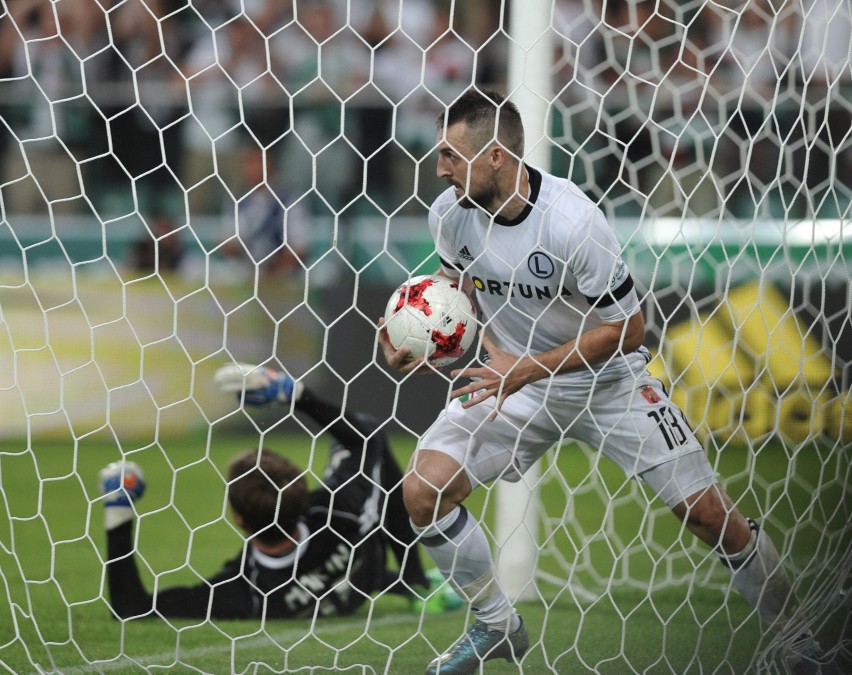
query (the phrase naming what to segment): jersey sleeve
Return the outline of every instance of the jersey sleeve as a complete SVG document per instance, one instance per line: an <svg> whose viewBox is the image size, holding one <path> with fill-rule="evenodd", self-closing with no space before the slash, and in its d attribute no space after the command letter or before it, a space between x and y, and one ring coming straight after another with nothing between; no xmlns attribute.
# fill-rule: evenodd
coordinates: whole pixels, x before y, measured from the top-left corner
<svg viewBox="0 0 852 675"><path fill-rule="evenodd" d="M208 614L216 618L249 618L254 610L251 590L245 578L240 574L239 559L228 562L217 575L194 585L165 588L152 595L146 591L140 578L133 548L133 526L131 521L107 532L107 547L108 551L107 576L111 607L117 616L124 619L153 615L177 618L206 618Z"/></svg>
<svg viewBox="0 0 852 675"><path fill-rule="evenodd" d="M434 203L428 214L428 222L431 234L435 244L436 253L439 257L442 271L449 276L458 277L463 270L457 251L454 245L454 229L451 225L450 219L445 216L450 206L444 193Z"/></svg>
<svg viewBox="0 0 852 675"><path fill-rule="evenodd" d="M601 320L607 322L625 321L640 310L639 298L628 268L621 254L621 248L603 214L599 209L595 208L590 214L588 227L578 229L571 246L572 250L569 261L580 291Z"/></svg>
<svg viewBox="0 0 852 675"><path fill-rule="evenodd" d="M188 618L206 618L209 612L210 618L225 619L239 619L250 618L259 614L261 604L257 597L257 593L242 573L240 562L241 556L226 563L217 574L195 585L179 586L164 589L155 595L156 610L158 614L165 617Z"/></svg>

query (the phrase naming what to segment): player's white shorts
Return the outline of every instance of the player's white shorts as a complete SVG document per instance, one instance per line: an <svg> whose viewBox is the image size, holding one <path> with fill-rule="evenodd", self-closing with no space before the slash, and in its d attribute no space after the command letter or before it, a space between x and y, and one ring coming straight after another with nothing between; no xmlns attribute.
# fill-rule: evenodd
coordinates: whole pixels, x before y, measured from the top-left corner
<svg viewBox="0 0 852 675"><path fill-rule="evenodd" d="M650 485L670 507L715 483L716 474L680 410L669 398L659 380L647 373L637 378L629 378L616 383L598 384L592 392L581 395L574 389L542 381L526 386L506 399L496 420L489 422L487 418L494 408L494 398L464 410L459 401L453 401L419 440L418 449L436 450L450 455L464 467L473 486L499 479L515 481L552 446L571 440L581 441L599 450L623 469L628 476L639 477Z"/></svg>

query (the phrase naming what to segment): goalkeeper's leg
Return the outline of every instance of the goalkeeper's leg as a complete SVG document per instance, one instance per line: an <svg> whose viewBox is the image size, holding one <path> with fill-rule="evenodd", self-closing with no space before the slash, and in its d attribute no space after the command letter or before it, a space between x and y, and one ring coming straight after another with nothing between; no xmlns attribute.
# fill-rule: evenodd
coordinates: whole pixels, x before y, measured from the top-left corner
<svg viewBox="0 0 852 675"><path fill-rule="evenodd" d="M382 493L386 495L387 503L384 513L382 537L386 546L390 548L398 563L403 584L391 584L387 590L408 596L413 586L430 589L430 581L423 568L408 517L405 511L402 494L402 472L391 451L386 437L376 420L369 415L345 412L339 404L328 401L304 385L299 392L299 398L295 400L295 408L311 417L336 438L337 444L332 446L332 454L335 447L351 448L365 445L366 438L364 473L371 474L370 467L373 462L379 465L380 487Z"/></svg>
<svg viewBox="0 0 852 675"><path fill-rule="evenodd" d="M406 512L402 492L402 471L386 442L381 435L382 446L381 487L386 494L386 503L384 511L383 531L384 537L399 566L399 577L404 583L404 587L398 590L407 595L413 587L429 590L430 582L422 565L419 548L415 542L415 535Z"/></svg>

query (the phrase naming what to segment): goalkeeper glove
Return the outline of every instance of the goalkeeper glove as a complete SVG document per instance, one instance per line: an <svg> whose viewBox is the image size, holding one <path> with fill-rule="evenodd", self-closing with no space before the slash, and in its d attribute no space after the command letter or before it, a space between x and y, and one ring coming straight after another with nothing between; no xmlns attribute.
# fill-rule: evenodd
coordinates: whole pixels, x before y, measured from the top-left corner
<svg viewBox="0 0 852 675"><path fill-rule="evenodd" d="M142 469L135 462L113 462L99 472L99 485L100 493L104 496L105 516L105 525L107 529L112 529L130 520L133 515L132 503L139 499L144 494L146 483Z"/></svg>
<svg viewBox="0 0 852 675"><path fill-rule="evenodd" d="M262 366L255 366L247 364L237 363L225 365L216 371L214 378L217 385L221 391L228 393L235 393L238 399L243 399L246 404L258 406L278 402L284 404L298 400L305 386L300 382L296 381L285 372Z"/></svg>

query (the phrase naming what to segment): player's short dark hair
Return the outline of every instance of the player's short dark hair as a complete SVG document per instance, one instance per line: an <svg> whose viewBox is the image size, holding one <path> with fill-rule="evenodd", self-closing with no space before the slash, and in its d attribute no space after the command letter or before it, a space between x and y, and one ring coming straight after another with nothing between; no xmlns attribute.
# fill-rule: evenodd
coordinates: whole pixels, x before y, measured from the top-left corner
<svg viewBox="0 0 852 675"><path fill-rule="evenodd" d="M472 87L463 93L442 112L438 116L436 125L439 132L461 122L466 123L471 134L471 140L480 150L495 139L520 160L524 154L524 134L523 123L518 108L501 94L495 90ZM499 110L499 119L496 117Z"/></svg>
<svg viewBox="0 0 852 675"><path fill-rule="evenodd" d="M289 538L294 532L307 504L308 494L307 482L301 469L288 459L274 452L263 449L251 449L239 454L232 459L228 468L228 500L233 510L242 520L242 525L248 533L265 543L277 543Z"/></svg>

